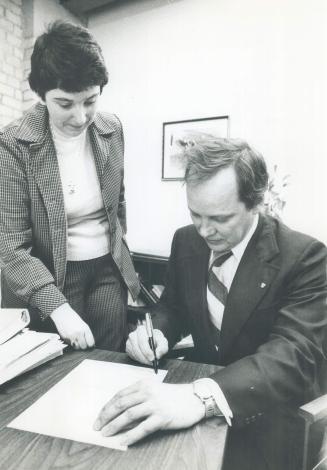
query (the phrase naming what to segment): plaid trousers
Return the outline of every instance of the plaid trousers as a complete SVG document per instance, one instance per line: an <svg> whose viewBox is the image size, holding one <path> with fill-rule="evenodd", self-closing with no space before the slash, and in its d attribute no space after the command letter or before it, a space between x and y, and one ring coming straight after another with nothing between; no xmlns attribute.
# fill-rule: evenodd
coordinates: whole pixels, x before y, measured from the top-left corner
<svg viewBox="0 0 327 470"><path fill-rule="evenodd" d="M99 258L81 261L67 261L65 284L63 288L63 294L70 305L90 327L95 340L95 347L113 351L124 351L128 333L127 328L127 288L110 254ZM29 327L38 331L57 332L55 325L50 316L41 320L37 309L28 306L31 319ZM24 307L23 303L19 306L16 299L9 296L6 303L7 307Z"/></svg>
<svg viewBox="0 0 327 470"><path fill-rule="evenodd" d="M127 289L112 259L111 255L107 255L99 258L83 261L69 261L67 264L66 277L63 292L70 305L90 327L95 339L95 347L115 351L123 351L127 335Z"/></svg>

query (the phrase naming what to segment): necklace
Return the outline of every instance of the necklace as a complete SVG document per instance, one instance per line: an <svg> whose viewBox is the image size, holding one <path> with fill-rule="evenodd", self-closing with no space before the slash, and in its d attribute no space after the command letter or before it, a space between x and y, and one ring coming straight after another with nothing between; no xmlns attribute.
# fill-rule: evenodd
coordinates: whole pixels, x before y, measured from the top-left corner
<svg viewBox="0 0 327 470"><path fill-rule="evenodd" d="M82 155L85 144L86 134L85 134L76 139L75 140L74 144L72 139L70 142L71 144L70 153L69 157L67 154L66 158L68 157L70 162L76 161L74 162L78 164L78 160ZM73 176L75 175L71 165L69 174L70 173L66 183L67 191L68 196L74 196L78 191L78 184Z"/></svg>
<svg viewBox="0 0 327 470"><path fill-rule="evenodd" d="M55 145L58 157L58 162L61 169L61 175L62 183L65 188L65 191L68 196L72 197L78 193L79 172L76 170L76 166L79 166L81 157L82 159L86 140L86 132L76 137L67 137L59 134L57 130L51 126L51 129Z"/></svg>

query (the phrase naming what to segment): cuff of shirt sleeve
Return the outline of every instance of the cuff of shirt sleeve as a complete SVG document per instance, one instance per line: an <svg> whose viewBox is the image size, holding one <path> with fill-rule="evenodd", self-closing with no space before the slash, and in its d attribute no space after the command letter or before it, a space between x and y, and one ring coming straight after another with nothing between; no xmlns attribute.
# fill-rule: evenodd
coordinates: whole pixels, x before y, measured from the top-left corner
<svg viewBox="0 0 327 470"><path fill-rule="evenodd" d="M42 320L44 320L57 308L68 301L60 290L53 284L48 284L40 289L35 293L31 296L30 301L31 306L35 307L39 310L40 314Z"/></svg>
<svg viewBox="0 0 327 470"><path fill-rule="evenodd" d="M208 378L204 378L199 380L204 383L203 384L209 388L216 403L220 411L222 416L224 416L229 426L233 426L232 425L231 419L233 418L233 414L229 406L224 394L221 389L217 382L216 382L212 379Z"/></svg>

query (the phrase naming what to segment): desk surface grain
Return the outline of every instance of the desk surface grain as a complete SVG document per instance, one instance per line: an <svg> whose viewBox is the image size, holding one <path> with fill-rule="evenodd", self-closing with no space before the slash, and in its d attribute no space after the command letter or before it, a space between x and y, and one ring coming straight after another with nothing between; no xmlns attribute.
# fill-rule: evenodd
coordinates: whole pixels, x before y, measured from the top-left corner
<svg viewBox="0 0 327 470"><path fill-rule="evenodd" d="M66 351L63 356L0 386L0 470L132 470L217 470L221 469L227 431L227 427L223 420L217 418L202 422L186 430L157 433L132 446L125 452L53 437L7 428L7 424L28 407L82 361L87 358L132 364L131 360L124 354L98 350L86 351ZM186 383L198 378L207 376L217 370L216 366L173 360L162 361L161 368L169 370L164 382L177 383Z"/></svg>

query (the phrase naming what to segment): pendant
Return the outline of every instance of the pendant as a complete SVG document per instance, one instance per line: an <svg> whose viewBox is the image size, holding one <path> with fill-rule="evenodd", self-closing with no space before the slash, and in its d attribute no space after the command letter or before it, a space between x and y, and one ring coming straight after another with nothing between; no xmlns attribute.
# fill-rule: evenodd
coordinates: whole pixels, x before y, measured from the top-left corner
<svg viewBox="0 0 327 470"><path fill-rule="evenodd" d="M76 192L76 185L74 183L70 182L69 182L67 186L68 186L68 194L71 195L75 194Z"/></svg>

